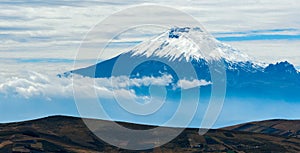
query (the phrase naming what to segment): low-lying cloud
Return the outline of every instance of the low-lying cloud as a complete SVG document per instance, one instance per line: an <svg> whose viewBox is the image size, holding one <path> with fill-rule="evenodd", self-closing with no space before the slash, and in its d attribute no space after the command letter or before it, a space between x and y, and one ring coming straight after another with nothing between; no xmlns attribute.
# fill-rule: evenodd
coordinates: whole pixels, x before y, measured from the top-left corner
<svg viewBox="0 0 300 153"><path fill-rule="evenodd" d="M178 87L184 89L188 89L197 87L204 86L211 84L212 83L205 80L197 80L195 79L191 81L190 80L182 79L183 80L179 80L177 84Z"/></svg>
<svg viewBox="0 0 300 153"><path fill-rule="evenodd" d="M112 98L117 94L119 96L125 95L129 95L134 98L140 98L144 99L147 97L139 97L131 87L156 86L167 86L173 83L173 79L171 75L163 75L159 77L154 77L130 78L126 76L113 77L109 78L92 78L75 75L71 77L67 78L60 78L54 75L46 75L41 73L35 72L26 72L20 75L6 79L4 82L0 83L0 95L9 98L13 97L29 99L34 98L45 98L50 101L54 98L73 98L73 85L76 84L76 87L79 87L83 97L86 98L94 97L96 91L97 97L109 99ZM173 86L176 88L189 89L191 88L203 86L210 84L211 83L204 80L188 80L184 79L177 81L179 82ZM86 83L88 82L95 82L92 84Z"/></svg>

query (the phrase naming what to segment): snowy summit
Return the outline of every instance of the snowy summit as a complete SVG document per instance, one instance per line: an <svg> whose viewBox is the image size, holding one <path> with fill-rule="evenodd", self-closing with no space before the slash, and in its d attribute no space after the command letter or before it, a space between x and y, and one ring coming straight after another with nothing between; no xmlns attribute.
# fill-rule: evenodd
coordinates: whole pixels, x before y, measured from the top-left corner
<svg viewBox="0 0 300 153"><path fill-rule="evenodd" d="M163 58L167 58L171 61L179 60L180 61L184 59L187 61L194 59L199 60L199 59L210 60L218 60L222 58L228 61L249 61L249 57L245 54L233 48L232 47L217 40L210 34L198 27L191 28L187 27L180 28L178 27L174 27L156 37L142 43L138 45L134 48L127 52L135 56L144 56L149 57L153 56Z"/></svg>

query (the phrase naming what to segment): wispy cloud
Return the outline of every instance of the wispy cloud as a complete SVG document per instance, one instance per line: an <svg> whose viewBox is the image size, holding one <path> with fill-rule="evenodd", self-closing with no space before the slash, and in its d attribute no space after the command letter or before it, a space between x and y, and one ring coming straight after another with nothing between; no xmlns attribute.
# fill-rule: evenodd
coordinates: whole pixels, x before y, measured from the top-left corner
<svg viewBox="0 0 300 153"><path fill-rule="evenodd" d="M227 43L244 52L251 56L256 58L256 60L268 62L273 63L275 63L279 61L288 61L296 65L296 66L300 65L300 53L298 52L299 48L300 41L298 40L263 40L265 41L258 40L256 40L251 41L231 41L227 42Z"/></svg>
<svg viewBox="0 0 300 153"><path fill-rule="evenodd" d="M275 35L258 34L256 35L239 36L217 37L218 40L227 42L230 41L252 41L257 40L255 41L260 40L300 40L300 35L282 35L278 34L278 35L273 34Z"/></svg>
<svg viewBox="0 0 300 153"><path fill-rule="evenodd" d="M288 28L284 29L261 29L257 30L241 31L225 32L221 32L213 33L213 34L218 40L223 41L247 41L262 40L260 41L271 40L299 40L300 38L300 29L291 28Z"/></svg>
<svg viewBox="0 0 300 153"><path fill-rule="evenodd" d="M138 1L131 1L113 2L102 0L93 0L81 1L77 0L61 1L56 0L49 2L39 0L31 1L22 1L0 1L0 7L1 11L0 16L0 34L1 40L0 51L4 54L10 51L17 51L20 57L30 51L32 57L42 54L56 58L61 57L72 58L84 36L93 25L115 12L133 5L147 3L154 3L169 6L186 12L190 14L200 21L209 31L215 33L220 40L228 41L253 40L280 40L299 39L299 32L300 26L296 19L300 16L299 9L299 1L292 0L284 1L274 0L238 2L230 0L216 1L172 1L168 0L162 1L150 1L146 0ZM137 31L128 32L124 38L134 38L127 42L137 42L142 41L141 37L151 37L147 31L144 35L134 35ZM128 44L117 43L117 44L110 46L117 50ZM153 34L158 31L152 31ZM246 45L244 49L248 49ZM73 54L68 53L73 51ZM254 34L258 36L251 36Z"/></svg>
<svg viewBox="0 0 300 153"><path fill-rule="evenodd" d="M299 32L299 29L291 28L285 28L283 29L263 29L257 30L243 31L239 31L225 32L221 32L213 33L213 34L218 36L219 35L235 35L233 34L242 35L257 34L273 33L277 33L290 32Z"/></svg>

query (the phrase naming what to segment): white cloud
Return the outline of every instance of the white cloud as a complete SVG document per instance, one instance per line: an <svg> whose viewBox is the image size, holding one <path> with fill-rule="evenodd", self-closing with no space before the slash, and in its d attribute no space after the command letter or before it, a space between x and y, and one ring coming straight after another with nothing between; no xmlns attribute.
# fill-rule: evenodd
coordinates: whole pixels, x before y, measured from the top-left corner
<svg viewBox="0 0 300 153"><path fill-rule="evenodd" d="M60 78L54 75L47 75L35 72L26 72L14 77L9 78L0 83L0 93L7 97L18 97L27 99L32 98L41 97L49 99L54 98L61 97L65 97L69 98L73 97L73 85L72 78ZM102 98L113 98L113 94L124 95L130 95L135 98L139 98L135 94L133 90L127 89L130 87L137 86L135 87L154 85L161 86L165 86L172 82L172 77L169 75L165 75L161 77L144 77L140 79L131 79L125 76L108 78L97 78L97 79L85 77L74 75L73 78L77 80L73 82L78 84L75 87L80 87L79 91L82 91L82 95L88 98L92 96L95 91ZM89 84L86 82L91 82L92 80L96 84Z"/></svg>
<svg viewBox="0 0 300 153"><path fill-rule="evenodd" d="M85 98L94 98L96 92L97 96L107 99L111 99L117 96L125 99L130 98L145 100L150 98L136 95L134 90L130 87L155 86L167 86L173 82L173 79L171 75L164 75L160 77L154 77L132 78L125 76L106 78L92 78L75 75L71 76L74 78L66 78L64 77L60 78L54 75L46 75L41 73L35 72L27 72L23 73L20 73L19 76L15 76L7 79L0 83L0 93L7 98L15 97L28 99L33 98L44 98L48 100L55 98L73 98L73 87L80 88L76 90L81 91L81 96ZM178 88L186 89L203 86L210 84L211 83L204 80L192 80L190 81L185 79L183 80L179 80L177 85L173 87Z"/></svg>
<svg viewBox="0 0 300 153"><path fill-rule="evenodd" d="M136 78L130 78L126 76L112 77L108 79L106 78L99 78L95 80L96 85L99 85L107 87L120 88L126 88L131 86L135 86L137 87L153 85L161 86L165 86L172 82L172 78L173 79L171 75L164 75L161 77L155 77L151 76L151 77Z"/></svg>
<svg viewBox="0 0 300 153"><path fill-rule="evenodd" d="M177 84L178 87L184 89L188 89L197 87L204 86L211 84L212 83L205 80L196 80L196 79L189 81L191 80L181 79L183 80L179 80Z"/></svg>
<svg viewBox="0 0 300 153"><path fill-rule="evenodd" d="M25 99L42 97L48 99L52 99L50 98L54 96L59 97L67 97L71 95L72 93L72 87L71 80L64 78L65 79L61 79L54 77L49 77L45 75L35 72L27 72L17 77L12 77L5 80L5 82L1 83L0 86L0 91L4 96L8 98L13 97L25 98Z"/></svg>

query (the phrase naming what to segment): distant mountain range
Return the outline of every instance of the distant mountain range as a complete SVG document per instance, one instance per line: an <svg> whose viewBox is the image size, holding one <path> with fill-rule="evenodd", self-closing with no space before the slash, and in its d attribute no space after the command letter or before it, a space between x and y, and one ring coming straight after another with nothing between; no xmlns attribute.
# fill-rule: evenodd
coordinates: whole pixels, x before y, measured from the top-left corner
<svg viewBox="0 0 300 153"><path fill-rule="evenodd" d="M170 142L160 147L148 150L138 152L222 152L226 153L241 152L257 153L262 152L294 152L296 153L300 151L300 120L270 120L268 121L253 122L220 129L209 130L204 136L198 135L198 129L186 129L176 138ZM79 152L83 153L104 152L128 152L133 153L139 151L125 150L109 145L98 138L86 127L81 118L61 116L53 116L35 120L15 123L0 124L0 152L7 153L13 152L18 153L62 152ZM108 121L89 119L100 125L95 131L107 131L112 122ZM128 128L143 130L144 129L154 128L153 126L141 125L117 122L119 124Z"/></svg>
<svg viewBox="0 0 300 153"><path fill-rule="evenodd" d="M134 48L115 57L91 66L67 72L62 75L66 76L73 74L77 74L90 77L101 78L108 78L112 76L120 76L125 75L134 78L141 78L147 76L153 76L158 77L167 74L172 75L174 85L181 79L194 79L210 81L213 83L211 76L212 72L216 74L221 73L217 68L223 68L226 73L226 97L247 97L256 98L277 99L291 101L295 101L300 100L299 94L300 88L300 75L293 65L286 61L273 64L266 64L262 62L254 61L245 54L217 40L211 35L197 27L191 28L187 27L181 28L175 27L156 37L141 43ZM201 95L210 95L211 84L201 88ZM168 92L176 97L179 91L173 91L174 87L169 87ZM195 76L191 76L191 72L187 70L190 63L196 74ZM183 74L180 77L178 73Z"/></svg>

